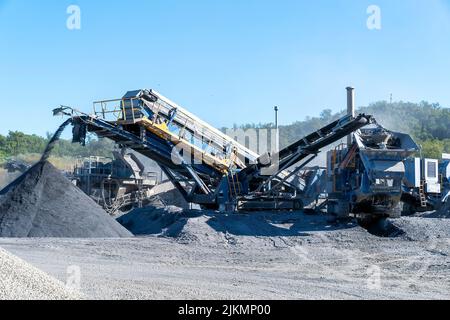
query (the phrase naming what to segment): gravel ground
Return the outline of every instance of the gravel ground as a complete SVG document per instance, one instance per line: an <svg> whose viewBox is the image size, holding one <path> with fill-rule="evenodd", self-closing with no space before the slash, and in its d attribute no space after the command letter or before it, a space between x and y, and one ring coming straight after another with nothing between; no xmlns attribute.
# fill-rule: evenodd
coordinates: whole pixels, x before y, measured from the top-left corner
<svg viewBox="0 0 450 320"><path fill-rule="evenodd" d="M302 215L278 215L258 214L250 216L224 216L212 214L192 215L188 217L181 217L168 226L161 225L161 230L151 229L156 235L125 239L0 239L0 246L60 280L65 281L68 266L79 266L81 271L81 292L90 298L101 299L450 299L450 220L413 217L395 220L396 237L382 238L371 234L351 222L338 224L329 223L326 217L314 217Z"/></svg>
<svg viewBox="0 0 450 320"><path fill-rule="evenodd" d="M0 250L0 300L68 300L81 299L82 295L72 290L68 290L63 283L51 277L20 259L1 249Z"/></svg>

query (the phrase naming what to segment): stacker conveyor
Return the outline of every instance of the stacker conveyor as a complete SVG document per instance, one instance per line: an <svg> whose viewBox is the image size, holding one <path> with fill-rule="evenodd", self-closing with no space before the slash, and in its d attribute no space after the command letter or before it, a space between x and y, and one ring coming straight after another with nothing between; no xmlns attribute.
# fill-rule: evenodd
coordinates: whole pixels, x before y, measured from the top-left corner
<svg viewBox="0 0 450 320"><path fill-rule="evenodd" d="M157 162L162 169L188 202L199 204L205 208L227 211L242 210L261 210L302 209L302 191L289 182L289 178L306 165L325 147L372 122L372 117L364 115L347 116L335 121L285 148L278 153L259 155L192 114L185 109L153 90L138 90L128 92L120 99L94 102L94 114L89 115L67 107L56 109L55 113L64 113L72 116L74 142L84 143L88 131L103 137L111 139L121 146L132 149ZM286 169L296 166L295 170L290 172Z"/></svg>

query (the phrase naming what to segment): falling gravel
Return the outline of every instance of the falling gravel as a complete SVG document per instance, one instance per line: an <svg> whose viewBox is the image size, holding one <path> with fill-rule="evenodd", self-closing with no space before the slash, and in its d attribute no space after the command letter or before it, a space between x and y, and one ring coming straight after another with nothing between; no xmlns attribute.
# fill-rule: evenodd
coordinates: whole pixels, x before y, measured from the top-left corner
<svg viewBox="0 0 450 320"><path fill-rule="evenodd" d="M120 237L132 237L131 233L124 228L112 218L90 198L77 188L54 167L48 162L44 161L37 164L0 192L0 237L48 237L71 238L97 238Z"/></svg>
<svg viewBox="0 0 450 320"><path fill-rule="evenodd" d="M14 256L0 248L0 300L77 300L82 299L82 295L74 290L70 290L61 282L53 278L22 260Z"/></svg>

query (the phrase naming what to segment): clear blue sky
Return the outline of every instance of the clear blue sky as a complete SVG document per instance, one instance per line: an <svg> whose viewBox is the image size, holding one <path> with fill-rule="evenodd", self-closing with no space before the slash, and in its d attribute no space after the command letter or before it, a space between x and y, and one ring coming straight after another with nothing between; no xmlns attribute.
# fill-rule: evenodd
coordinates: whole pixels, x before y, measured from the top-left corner
<svg viewBox="0 0 450 320"><path fill-rule="evenodd" d="M337 111L345 108L345 86L350 85L357 87L357 103L362 106L378 100L388 100L392 91L395 100L440 102L443 106L450 106L450 0L326 0L313 1L291 0L270 1L258 0L135 0L122 1L63 0L0 0L0 88L1 98L0 133L16 130L40 134L54 130L62 120L51 116L51 109L62 103L90 112L94 100L120 97L125 91L138 88L154 88L215 126L230 126L234 123L269 122L273 119L273 105L281 107L280 121L284 124L318 115L325 107ZM382 12L382 29L377 31L366 28L367 6L377 4ZM75 4L81 8L81 30L71 31L66 28L67 6Z"/></svg>

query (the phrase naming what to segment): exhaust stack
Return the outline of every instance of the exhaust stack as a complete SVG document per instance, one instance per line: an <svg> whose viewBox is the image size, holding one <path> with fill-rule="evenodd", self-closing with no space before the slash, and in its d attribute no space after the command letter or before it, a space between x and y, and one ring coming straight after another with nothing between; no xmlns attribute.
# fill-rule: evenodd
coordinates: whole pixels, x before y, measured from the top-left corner
<svg viewBox="0 0 450 320"><path fill-rule="evenodd" d="M348 87L346 88L347 92L347 114L350 116L355 117L355 101L354 88L352 87ZM347 138L347 146L348 144L349 148L353 141L353 137L351 133Z"/></svg>

